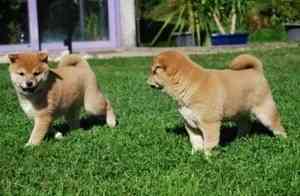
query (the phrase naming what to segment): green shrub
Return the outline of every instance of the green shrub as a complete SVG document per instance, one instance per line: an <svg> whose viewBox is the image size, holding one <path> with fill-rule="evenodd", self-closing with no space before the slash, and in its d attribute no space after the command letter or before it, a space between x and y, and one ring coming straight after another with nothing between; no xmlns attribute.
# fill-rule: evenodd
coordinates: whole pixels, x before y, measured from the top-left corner
<svg viewBox="0 0 300 196"><path fill-rule="evenodd" d="M270 28L264 28L250 34L249 38L250 40L250 42L255 42L259 43L264 42L285 41L287 41L287 35L286 31L282 28L276 28L272 27ZM280 27L282 27L281 25Z"/></svg>

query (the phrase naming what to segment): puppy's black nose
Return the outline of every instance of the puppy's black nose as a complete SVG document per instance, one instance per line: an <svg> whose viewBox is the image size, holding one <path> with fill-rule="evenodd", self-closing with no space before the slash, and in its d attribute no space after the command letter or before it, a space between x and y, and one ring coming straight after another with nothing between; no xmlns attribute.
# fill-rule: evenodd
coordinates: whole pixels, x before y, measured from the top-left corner
<svg viewBox="0 0 300 196"><path fill-rule="evenodd" d="M29 88L33 86L33 82L31 81L26 81L27 88L28 86Z"/></svg>

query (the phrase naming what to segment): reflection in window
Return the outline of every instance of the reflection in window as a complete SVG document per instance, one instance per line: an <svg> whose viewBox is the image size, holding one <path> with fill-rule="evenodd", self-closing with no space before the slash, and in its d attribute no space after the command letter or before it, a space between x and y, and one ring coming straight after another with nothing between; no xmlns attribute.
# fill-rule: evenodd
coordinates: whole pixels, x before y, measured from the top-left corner
<svg viewBox="0 0 300 196"><path fill-rule="evenodd" d="M79 9L79 21L76 27L74 34L74 40L87 41L104 40L108 40L108 19L107 4L107 0L79 0L80 4Z"/></svg>
<svg viewBox="0 0 300 196"><path fill-rule="evenodd" d="M10 1L12 0L1 0L0 3L0 44L22 44L29 43L29 30L27 2L26 0Z"/></svg>
<svg viewBox="0 0 300 196"><path fill-rule="evenodd" d="M73 40L78 41L87 41L108 40L109 36L108 27L108 19L107 0L43 0L38 2L39 30L40 37L42 42L61 42L67 38L68 34L73 33Z"/></svg>

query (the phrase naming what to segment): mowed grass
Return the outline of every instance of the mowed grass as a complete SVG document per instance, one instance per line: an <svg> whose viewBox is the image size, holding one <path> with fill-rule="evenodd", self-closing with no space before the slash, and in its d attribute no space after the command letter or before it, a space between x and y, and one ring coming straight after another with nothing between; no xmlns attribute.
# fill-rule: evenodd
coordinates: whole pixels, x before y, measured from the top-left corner
<svg viewBox="0 0 300 196"><path fill-rule="evenodd" d="M0 191L0 195L98 195L245 195L300 195L300 85L300 48L293 49L281 49L259 52L250 52L261 58L264 64L265 74L270 83L274 98L282 117L282 122L288 133L288 139L282 139L274 137L267 134L251 134L242 138L237 138L228 144L215 149L213 156L207 159L201 154L191 155L191 146L187 136L184 132L183 122L177 111L175 102L168 96L147 86L146 81L151 60L147 57L135 58L117 58L109 60L91 60L92 68L96 73L103 92L110 99L117 114L119 123L117 127L112 129L107 126L96 125L87 131L82 129L74 130L61 141L50 138L45 140L42 145L32 148L24 148L33 125L26 117L19 105L7 71L7 65L0 65ZM214 55L191 56L195 61L209 68L224 68L236 54L218 54Z"/></svg>

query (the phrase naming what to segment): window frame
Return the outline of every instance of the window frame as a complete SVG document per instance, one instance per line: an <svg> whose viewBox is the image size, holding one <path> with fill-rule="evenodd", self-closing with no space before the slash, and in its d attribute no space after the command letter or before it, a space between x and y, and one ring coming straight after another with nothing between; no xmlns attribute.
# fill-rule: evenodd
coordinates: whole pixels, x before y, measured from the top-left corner
<svg viewBox="0 0 300 196"><path fill-rule="evenodd" d="M0 53L14 52L29 51L37 51L41 50L45 51L60 51L67 50L67 46L64 46L63 42L43 43L39 44L39 32L37 2L39 0L27 0L27 4L29 25L29 43L23 44L12 44L0 45ZM90 41L76 41L72 42L73 51L77 52L88 51L94 51L104 49L112 49L120 47L120 37L119 30L120 26L119 15L119 4L120 6L119 0L107 0L108 8L108 22L109 38L108 40Z"/></svg>

